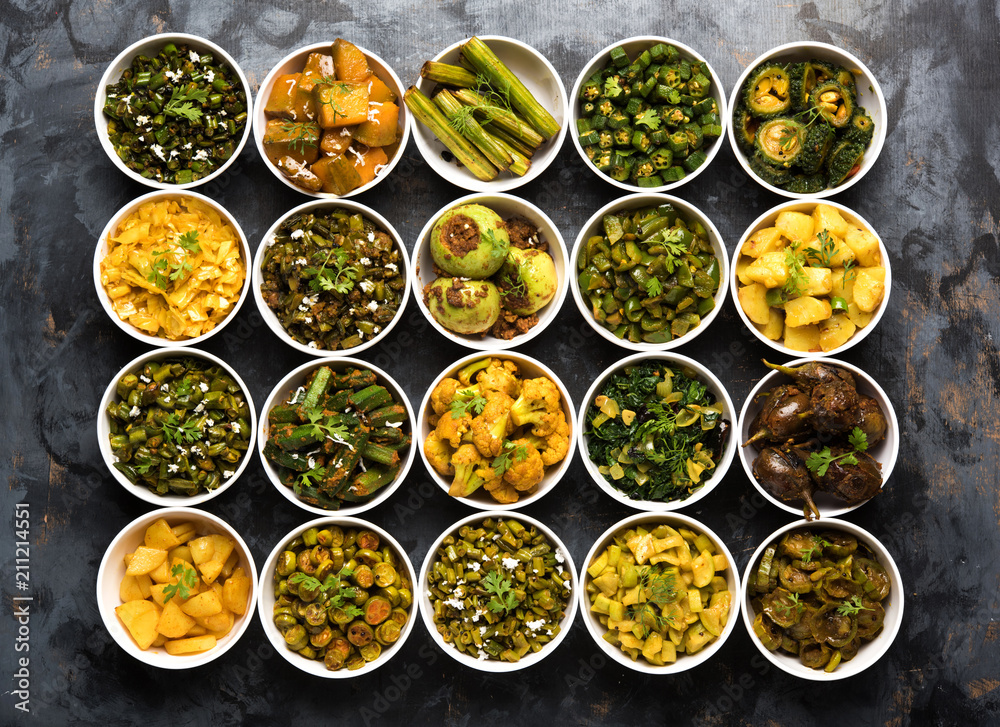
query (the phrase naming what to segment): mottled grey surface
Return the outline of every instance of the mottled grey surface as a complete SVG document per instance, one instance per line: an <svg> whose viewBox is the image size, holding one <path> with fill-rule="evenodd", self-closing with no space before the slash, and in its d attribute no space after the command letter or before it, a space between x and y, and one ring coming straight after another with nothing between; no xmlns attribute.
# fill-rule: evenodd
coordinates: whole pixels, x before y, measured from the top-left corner
<svg viewBox="0 0 1000 727"><path fill-rule="evenodd" d="M885 2L689 3L622 0L611 2L286 2L60 2L5 0L0 11L0 333L3 497L0 722L43 725L80 724L501 724L996 724L1000 716L998 535L1000 450L998 187L998 6L991 2ZM554 63L568 88L591 55L614 40L650 31L680 40L707 55L728 91L747 64L768 47L805 38L846 47L874 70L887 96L890 124L882 157L864 181L835 198L871 220L888 246L894 272L892 298L880 328L844 357L873 374L895 402L903 439L899 463L883 494L848 517L880 537L897 559L906 589L906 619L893 649L863 676L827 685L799 681L764 666L741 622L715 660L675 678L643 678L605 662L579 621L557 653L536 669L496 678L463 669L441 654L420 622L397 659L369 676L334 683L307 679L272 652L256 619L240 643L220 660L190 673L161 672L136 663L109 639L94 603L94 582L103 550L120 528L147 508L113 482L99 456L93 425L100 395L115 371L144 350L107 321L97 302L89 270L97 235L117 208L146 190L118 173L99 148L92 121L93 93L106 65L125 46L147 34L170 30L206 35L230 50L256 87L274 63L297 46L342 36L381 54L408 85L422 62L444 47L473 33L514 36L538 48ZM789 517L759 499L737 464L718 491L687 511L723 536L742 569L756 545ZM517 193L541 205L571 243L588 215L620 193L585 169L568 140L551 169ZM394 175L358 200L384 213L410 245L430 214L462 193L432 174L411 142ZM205 508L235 524L261 563L280 536L307 517L273 492L256 460L236 486ZM434 536L468 511L432 487L418 461L403 488L367 517L391 530L419 565ZM730 250L751 220L780 200L746 180L727 146L709 170L679 192L715 220ZM600 531L630 513L597 491L578 460L557 491L527 511L553 525L579 561ZM234 212L254 246L276 217L304 199L277 183L252 149L246 149L233 170L203 190ZM437 338L412 302L387 344L364 355L401 380L411 401L418 402L435 374L466 351ZM235 366L259 403L281 375L304 360L274 339L250 303L227 331L204 346ZM596 374L625 353L595 338L568 299L550 335L522 347L561 374L578 401ZM710 331L683 350L720 374L738 407L760 375L767 350L745 333L730 300ZM31 504L30 652L15 652L13 510L22 500ZM30 715L15 711L15 657L30 655Z"/></svg>

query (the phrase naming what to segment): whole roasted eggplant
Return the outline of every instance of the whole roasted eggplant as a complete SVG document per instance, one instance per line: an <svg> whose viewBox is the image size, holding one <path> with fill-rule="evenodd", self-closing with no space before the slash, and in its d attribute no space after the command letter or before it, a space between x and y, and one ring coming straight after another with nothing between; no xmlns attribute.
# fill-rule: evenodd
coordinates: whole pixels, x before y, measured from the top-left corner
<svg viewBox="0 0 1000 727"><path fill-rule="evenodd" d="M782 384L770 390L761 409L755 417L749 428L750 437L743 446L762 440L769 442L783 442L799 438L809 433L809 423L808 418L811 407L810 396L796 385Z"/></svg>
<svg viewBox="0 0 1000 727"><path fill-rule="evenodd" d="M794 447L787 445L776 447L764 447L754 461L752 469L753 475L769 494L785 502L800 500L806 502L803 511L806 519L811 520L820 516L819 511L812 498L814 484L803 458Z"/></svg>

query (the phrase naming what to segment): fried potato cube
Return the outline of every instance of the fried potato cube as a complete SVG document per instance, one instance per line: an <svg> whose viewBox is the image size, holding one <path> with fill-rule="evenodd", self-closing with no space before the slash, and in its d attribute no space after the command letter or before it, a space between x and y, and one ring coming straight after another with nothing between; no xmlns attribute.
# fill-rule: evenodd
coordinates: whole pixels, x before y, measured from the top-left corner
<svg viewBox="0 0 1000 727"><path fill-rule="evenodd" d="M227 559L220 574L220 578L225 579L230 577L233 573L236 566L239 561L238 553L234 550Z"/></svg>
<svg viewBox="0 0 1000 727"><path fill-rule="evenodd" d="M234 613L224 609L218 613L210 616L200 617L195 621L219 639L230 631L234 622Z"/></svg>
<svg viewBox="0 0 1000 727"><path fill-rule="evenodd" d="M182 611L188 615L196 618L200 617L213 615L222 611L223 608L220 596L213 590L209 590L193 596L181 605Z"/></svg>
<svg viewBox="0 0 1000 727"><path fill-rule="evenodd" d="M198 565L202 579L205 583L210 585L215 583L225 563L215 560L214 560Z"/></svg>
<svg viewBox="0 0 1000 727"><path fill-rule="evenodd" d="M852 301L848 303L848 309L847 314L850 320L859 328L864 328L870 323L874 316L874 312L866 312L861 310L856 303Z"/></svg>
<svg viewBox="0 0 1000 727"><path fill-rule="evenodd" d="M787 301L784 307L786 327L796 327L810 325L828 319L832 314L832 308L829 301L811 296L804 296Z"/></svg>
<svg viewBox="0 0 1000 727"><path fill-rule="evenodd" d="M844 237L844 242L854 253L858 265L868 267L881 265L881 257L878 240L870 231L857 227L851 226Z"/></svg>
<svg viewBox="0 0 1000 727"><path fill-rule="evenodd" d="M167 550L151 548L144 546L139 546L133 553L131 558L128 563L125 574L134 576L142 574L147 574L153 571L167 561Z"/></svg>
<svg viewBox="0 0 1000 727"><path fill-rule="evenodd" d="M827 230L832 234L839 238L843 238L847 232L848 224L844 219L837 208L827 204L819 203L814 208L812 214L815 231Z"/></svg>
<svg viewBox="0 0 1000 727"><path fill-rule="evenodd" d="M786 238L793 242L805 242L811 239L814 233L814 219L809 215L799 212L788 210L783 210L778 214L774 224Z"/></svg>
<svg viewBox="0 0 1000 727"><path fill-rule="evenodd" d="M776 227L767 227L759 230L753 233L744 243L741 249L741 254L754 258L758 258L762 255L769 252L778 252L783 250L785 246L785 242L782 238L782 231Z"/></svg>
<svg viewBox="0 0 1000 727"><path fill-rule="evenodd" d="M788 348L794 350L807 352L820 350L819 331L819 326L814 324L795 327L790 327L786 326L784 336L784 345Z"/></svg>
<svg viewBox="0 0 1000 727"><path fill-rule="evenodd" d="M802 294L808 296L825 296L830 294L833 286L832 273L829 268L821 267L804 267L802 271L805 279L805 283Z"/></svg>
<svg viewBox="0 0 1000 727"><path fill-rule="evenodd" d="M194 563L192 555L189 546L185 544L176 547L169 551L169 558L171 562L179 559L193 565Z"/></svg>
<svg viewBox="0 0 1000 727"><path fill-rule="evenodd" d="M856 275L854 271L847 271L842 267L834 267L831 271L832 284L831 295L843 298L849 305L854 299L853 292Z"/></svg>
<svg viewBox="0 0 1000 727"><path fill-rule="evenodd" d="M138 576L125 575L120 584L119 595L123 603L131 601L144 600L147 596L143 593L136 578L143 577L148 580L148 575Z"/></svg>
<svg viewBox="0 0 1000 727"><path fill-rule="evenodd" d="M753 282L750 278L746 276L746 271L755 260L746 256L740 256L738 260L737 260L735 272L740 283L747 286Z"/></svg>
<svg viewBox="0 0 1000 727"><path fill-rule="evenodd" d="M819 324L821 350L828 352L841 346L847 342L858 328L850 319L847 313L837 313Z"/></svg>
<svg viewBox="0 0 1000 727"><path fill-rule="evenodd" d="M115 611L140 649L147 650L157 637L156 625L160 615L160 609L153 601L143 600L133 600L116 607Z"/></svg>
<svg viewBox="0 0 1000 727"><path fill-rule="evenodd" d="M168 641L163 645L168 654L177 655L203 652L215 647L217 641L215 637L209 634L204 635Z"/></svg>
<svg viewBox="0 0 1000 727"><path fill-rule="evenodd" d="M223 586L223 606L237 615L242 615L246 612L248 599L252 584L251 579L247 576L242 568L237 568L233 571L233 575L226 580Z"/></svg>
<svg viewBox="0 0 1000 727"><path fill-rule="evenodd" d="M854 286L854 301L862 311L873 312L883 299L884 292L885 268L877 265L877 267L866 267L858 268Z"/></svg>
<svg viewBox="0 0 1000 727"><path fill-rule="evenodd" d="M224 565L226 561L234 550L235 542L232 538L222 534L213 534L209 536L212 540L214 544L214 551L212 559L218 561Z"/></svg>
<svg viewBox="0 0 1000 727"><path fill-rule="evenodd" d="M777 341L782 337L784 326L784 313L782 309L771 307L769 310L769 318L767 323L763 325L758 324L754 324L764 337L770 340Z"/></svg>
<svg viewBox="0 0 1000 727"><path fill-rule="evenodd" d="M144 544L146 547L168 551L180 545L180 541L173 532L165 519L160 518L148 527L144 536Z"/></svg>
<svg viewBox="0 0 1000 727"><path fill-rule="evenodd" d="M766 301L767 287L757 282L739 288L737 293L740 304L749 319L754 323L760 325L767 325L770 321L770 308Z"/></svg>
<svg viewBox="0 0 1000 727"><path fill-rule="evenodd" d="M199 566L213 559L215 550L215 540L210 536L203 536L189 541L188 544L194 564Z"/></svg>
<svg viewBox="0 0 1000 727"><path fill-rule="evenodd" d="M788 267L784 252L771 252L764 254L750 265L746 271L746 276L753 281L761 284L768 288L782 287L788 279Z"/></svg>
<svg viewBox="0 0 1000 727"><path fill-rule="evenodd" d="M197 531L194 523L190 522L185 522L170 528L181 544L185 543L194 537Z"/></svg>
<svg viewBox="0 0 1000 727"><path fill-rule="evenodd" d="M186 635L188 631L195 623L195 619L184 612L178 603L179 599L175 596L165 603L155 629L162 635L172 639L180 638Z"/></svg>
<svg viewBox="0 0 1000 727"><path fill-rule="evenodd" d="M162 608L165 606L166 600L164 590L171 584L164 582L166 583L158 583L151 586L150 593L150 597L152 601Z"/></svg>

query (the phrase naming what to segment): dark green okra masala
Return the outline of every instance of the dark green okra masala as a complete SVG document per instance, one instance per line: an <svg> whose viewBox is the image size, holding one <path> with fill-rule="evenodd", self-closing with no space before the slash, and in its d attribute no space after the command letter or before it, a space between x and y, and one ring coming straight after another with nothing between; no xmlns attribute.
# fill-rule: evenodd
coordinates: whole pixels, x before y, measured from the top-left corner
<svg viewBox="0 0 1000 727"><path fill-rule="evenodd" d="M267 413L269 432L263 453L278 470L279 479L307 504L324 509L337 510L345 503L355 503L367 501L379 490L394 481L400 470L411 442L406 408L381 384L373 370L352 368L337 373L327 366L321 366L310 374L304 386L296 390L285 402L274 407Z"/></svg>

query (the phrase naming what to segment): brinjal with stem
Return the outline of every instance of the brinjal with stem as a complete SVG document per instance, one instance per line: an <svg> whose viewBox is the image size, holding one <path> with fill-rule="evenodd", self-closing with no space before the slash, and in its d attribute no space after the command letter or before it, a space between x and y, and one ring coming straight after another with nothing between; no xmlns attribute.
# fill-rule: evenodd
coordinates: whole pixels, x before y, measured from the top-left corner
<svg viewBox="0 0 1000 727"><path fill-rule="evenodd" d="M771 363L764 360L765 365L789 376L798 384L809 391L818 384L836 381L842 381L856 388L856 384L853 374L845 369L837 366L817 361L811 361L796 367L790 367Z"/></svg>
<svg viewBox="0 0 1000 727"><path fill-rule="evenodd" d="M806 502L803 511L807 521L821 516L812 496L814 484L804 460L795 448L786 445L778 447L765 447L755 458L752 469L753 475L769 494L785 502L800 500Z"/></svg>
<svg viewBox="0 0 1000 727"><path fill-rule="evenodd" d="M759 440L774 442L782 442L796 439L809 432L808 413L811 407L810 396L795 385L782 384L770 390L761 409L750 424L749 430L750 438L741 446L746 446Z"/></svg>
<svg viewBox="0 0 1000 727"><path fill-rule="evenodd" d="M844 501L849 506L859 505L879 493L882 485L881 466L869 453L833 445L830 449L833 458L822 477L813 471L812 476L817 490L829 493ZM850 452L852 457L843 457ZM851 462L856 459L856 464Z"/></svg>

